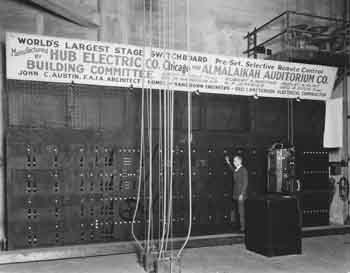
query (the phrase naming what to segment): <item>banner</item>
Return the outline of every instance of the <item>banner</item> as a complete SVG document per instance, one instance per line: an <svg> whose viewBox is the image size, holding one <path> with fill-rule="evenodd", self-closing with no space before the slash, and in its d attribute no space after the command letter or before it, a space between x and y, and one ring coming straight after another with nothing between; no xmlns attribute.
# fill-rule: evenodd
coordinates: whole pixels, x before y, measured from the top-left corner
<svg viewBox="0 0 350 273"><path fill-rule="evenodd" d="M318 100L325 100L329 98L334 85L337 69L333 67L274 61L231 57L227 56L136 46L34 35L14 33L7 33L6 41L7 69L7 79L69 83L110 86L161 89L172 89L178 91L196 91L200 92L250 96L294 98Z"/></svg>

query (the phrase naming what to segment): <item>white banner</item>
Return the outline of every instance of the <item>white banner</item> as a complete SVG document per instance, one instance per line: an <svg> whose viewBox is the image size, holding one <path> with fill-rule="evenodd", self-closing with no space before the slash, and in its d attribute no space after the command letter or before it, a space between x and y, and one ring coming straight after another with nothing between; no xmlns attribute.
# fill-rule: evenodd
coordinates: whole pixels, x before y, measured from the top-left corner
<svg viewBox="0 0 350 273"><path fill-rule="evenodd" d="M197 91L207 93L215 93L251 96L296 98L316 100L325 100L329 98L335 81L337 69L333 67L243 58L198 53L154 48L80 40L69 39L54 37L14 33L7 33L6 41L7 63L7 79L85 84L111 86L162 89L173 89L179 91Z"/></svg>

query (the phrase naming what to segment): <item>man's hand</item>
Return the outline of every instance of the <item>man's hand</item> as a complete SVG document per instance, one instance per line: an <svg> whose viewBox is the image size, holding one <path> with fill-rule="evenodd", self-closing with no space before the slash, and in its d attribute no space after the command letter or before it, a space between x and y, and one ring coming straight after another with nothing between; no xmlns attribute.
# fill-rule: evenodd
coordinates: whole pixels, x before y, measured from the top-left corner
<svg viewBox="0 0 350 273"><path fill-rule="evenodd" d="M229 157L230 156L225 156L225 161L228 165L232 165L231 164Z"/></svg>
<svg viewBox="0 0 350 273"><path fill-rule="evenodd" d="M240 194L239 197L239 201L243 201L243 194Z"/></svg>

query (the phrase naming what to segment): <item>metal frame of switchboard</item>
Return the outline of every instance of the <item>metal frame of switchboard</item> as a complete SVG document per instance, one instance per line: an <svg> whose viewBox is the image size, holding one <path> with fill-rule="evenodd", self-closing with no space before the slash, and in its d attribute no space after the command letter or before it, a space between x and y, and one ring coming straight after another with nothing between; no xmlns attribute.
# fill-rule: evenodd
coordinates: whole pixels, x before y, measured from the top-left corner
<svg viewBox="0 0 350 273"><path fill-rule="evenodd" d="M266 60L270 58L273 52L266 50L266 46L277 39L287 36L285 43L286 49L282 47L282 52L285 51L286 55L280 55L281 58L274 58L274 60L291 62L314 63L309 59L296 59L289 45L288 34L295 33L299 33L316 34L322 36L327 36L330 40L341 36L343 40L342 48L335 51L331 49L327 52L327 62L317 64L331 65L336 66L341 73L338 73L336 82L342 81L343 109L343 143L342 162L346 163L342 169L342 175L349 179L350 166L349 165L350 158L349 143L349 123L350 118L348 106L349 97L348 86L348 78L350 75L350 50L348 49L350 46L347 42L350 38L350 6L348 2L344 0L344 9L343 18L337 18L317 15L289 10L283 12L260 26L256 27L245 35L244 38L247 42L247 48L243 53L249 58L253 58L257 59L259 53L268 53ZM291 23L292 16L300 16L313 19L318 19L323 20L329 23L338 24L342 26L343 34L330 34L316 33L303 29L295 28ZM294 118L293 105L297 99L288 99L288 145L294 146ZM258 43L258 37L261 32L269 28L273 24L279 20L284 20L284 25L279 32L261 42ZM342 59L342 63L332 63L332 57L338 57L337 60ZM350 200L349 202L348 222L350 217Z"/></svg>

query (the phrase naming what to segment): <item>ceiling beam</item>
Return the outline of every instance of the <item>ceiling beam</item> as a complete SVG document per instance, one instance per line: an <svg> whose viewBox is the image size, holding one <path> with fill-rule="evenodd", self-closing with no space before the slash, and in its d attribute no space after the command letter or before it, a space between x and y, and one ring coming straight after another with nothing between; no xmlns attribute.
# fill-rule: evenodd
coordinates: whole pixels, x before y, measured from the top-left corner
<svg viewBox="0 0 350 273"><path fill-rule="evenodd" d="M50 13L65 19L69 21L84 27L91 28L95 28L101 25L93 19L91 15L86 14L82 12L82 8L74 5L64 5L56 2L59 1L49 0L28 0L29 3L42 9Z"/></svg>

